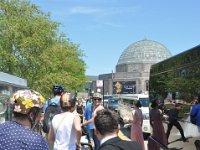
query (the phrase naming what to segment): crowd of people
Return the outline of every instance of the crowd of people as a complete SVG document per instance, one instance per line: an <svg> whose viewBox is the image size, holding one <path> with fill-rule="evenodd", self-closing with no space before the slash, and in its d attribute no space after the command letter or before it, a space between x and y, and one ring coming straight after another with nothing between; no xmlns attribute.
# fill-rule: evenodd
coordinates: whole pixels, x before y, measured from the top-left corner
<svg viewBox="0 0 200 150"><path fill-rule="evenodd" d="M31 150L35 149L48 150L78 150L82 149L81 140L83 128L88 140L88 144L96 150L145 150L144 141L142 130L143 119L143 115L140 109L141 106L140 101L133 103L132 116L133 118L124 117L123 121L131 125L130 139L124 140L121 135L119 121L119 117L116 112L106 109L102 105L102 97L100 93L96 93L84 100L84 105L82 100L78 99L70 92L65 90L60 84L54 85L52 91L55 96L51 99L45 101L44 97L39 93L33 90L26 89L15 92L8 102L12 105L13 120L0 124L0 149L14 149ZM150 116L150 123L152 127L152 137L158 141L158 142L167 147L171 129L174 125L180 132L183 142L187 141L182 128L178 120L178 115L181 108L181 104L175 104L175 107L169 111L167 115L168 124L166 134L163 125L163 119L166 119L163 111L159 106L159 101L153 101L151 105ZM191 116L196 116L196 124L199 125L200 123L199 117L200 113L200 97L198 97L198 102L191 110ZM160 150L159 145L151 140L148 140L148 150ZM57 108L55 112L50 113L46 116L48 110L50 110L50 105L53 109ZM44 137L44 132L46 133Z"/></svg>
<svg viewBox="0 0 200 150"><path fill-rule="evenodd" d="M102 97L100 93L94 93L89 99L85 100L85 106L82 101L77 99L71 92L65 91L61 84L57 84L52 87L53 99L45 100L43 96L36 91L27 89L16 91L8 101L12 107L13 117L12 121L8 121L4 123L0 124L0 149L13 149L32 150L36 149L47 150L77 150L81 149L81 140L83 129L86 129L89 144L96 150L102 150L111 149L108 147L116 147L113 149L130 149L141 150L141 146L138 142L126 141L120 139L118 135L119 127L118 117L116 113L106 109L102 105ZM44 132L46 136L43 136ZM117 141L118 145L115 145ZM55 109L54 112L51 110Z"/></svg>

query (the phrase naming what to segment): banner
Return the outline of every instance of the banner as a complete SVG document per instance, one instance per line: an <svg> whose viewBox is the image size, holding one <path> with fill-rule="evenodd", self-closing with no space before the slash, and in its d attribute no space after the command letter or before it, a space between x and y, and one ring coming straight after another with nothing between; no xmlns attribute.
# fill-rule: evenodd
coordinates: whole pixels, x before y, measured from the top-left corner
<svg viewBox="0 0 200 150"><path fill-rule="evenodd" d="M96 87L103 87L103 80L96 80Z"/></svg>
<svg viewBox="0 0 200 150"><path fill-rule="evenodd" d="M113 82L113 94L135 94L136 92L136 81L117 81Z"/></svg>

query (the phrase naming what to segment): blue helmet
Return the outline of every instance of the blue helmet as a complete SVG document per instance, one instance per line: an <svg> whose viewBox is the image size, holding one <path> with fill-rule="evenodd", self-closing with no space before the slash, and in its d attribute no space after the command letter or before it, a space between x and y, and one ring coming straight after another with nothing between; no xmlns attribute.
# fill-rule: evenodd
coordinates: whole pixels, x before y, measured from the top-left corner
<svg viewBox="0 0 200 150"><path fill-rule="evenodd" d="M59 84L55 84L52 89L53 94L56 95L61 95L64 91L64 87L63 86Z"/></svg>

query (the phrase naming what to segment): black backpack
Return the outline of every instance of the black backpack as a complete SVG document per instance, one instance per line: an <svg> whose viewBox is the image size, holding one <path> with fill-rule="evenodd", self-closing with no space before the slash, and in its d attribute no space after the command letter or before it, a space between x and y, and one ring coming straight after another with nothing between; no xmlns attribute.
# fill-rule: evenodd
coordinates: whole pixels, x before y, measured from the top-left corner
<svg viewBox="0 0 200 150"><path fill-rule="evenodd" d="M61 109L60 106L55 103L51 103L46 109L44 114L43 127L43 131L46 133L48 133L51 125L51 122L52 120L55 115L61 113Z"/></svg>

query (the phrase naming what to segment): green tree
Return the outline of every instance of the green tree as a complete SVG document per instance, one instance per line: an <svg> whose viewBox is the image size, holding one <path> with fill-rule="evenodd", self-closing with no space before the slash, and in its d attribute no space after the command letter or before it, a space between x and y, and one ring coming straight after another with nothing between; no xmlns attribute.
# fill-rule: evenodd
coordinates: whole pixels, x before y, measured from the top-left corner
<svg viewBox="0 0 200 150"><path fill-rule="evenodd" d="M30 3L30 1L20 0L1 0L0 3L0 71L1 71L15 75L24 78L28 80L28 86L33 89L38 90L46 96L49 96L50 90L53 84L60 83L72 90L78 88L84 84L86 80L85 73L85 64L83 60L82 61L83 54L81 50L79 50L79 46L71 42L67 39L60 39L59 28L59 23L55 22L50 19L50 13L46 14L40 10L38 6Z"/></svg>
<svg viewBox="0 0 200 150"><path fill-rule="evenodd" d="M41 85L39 91L46 89L45 90L46 94L51 93L52 83L62 83L63 86L68 90L73 90L77 89L81 87L86 84L85 68L85 64L83 60L81 59L83 55L82 51L80 49L79 51L79 46L65 40L66 41L60 41L55 43L51 49L48 49L41 54L42 62L41 67L40 65L41 71L41 75L42 75L35 83L35 88L37 88L37 85ZM48 85L50 86L45 86Z"/></svg>

